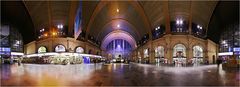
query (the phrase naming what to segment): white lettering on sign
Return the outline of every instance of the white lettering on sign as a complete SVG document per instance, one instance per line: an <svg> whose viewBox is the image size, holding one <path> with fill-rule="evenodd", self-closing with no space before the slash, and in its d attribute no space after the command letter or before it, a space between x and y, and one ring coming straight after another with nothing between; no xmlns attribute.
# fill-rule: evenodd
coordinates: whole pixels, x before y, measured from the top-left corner
<svg viewBox="0 0 240 87"><path fill-rule="evenodd" d="M236 48L233 48L233 51L235 52L239 51L238 52L240 51L240 47Z"/></svg>

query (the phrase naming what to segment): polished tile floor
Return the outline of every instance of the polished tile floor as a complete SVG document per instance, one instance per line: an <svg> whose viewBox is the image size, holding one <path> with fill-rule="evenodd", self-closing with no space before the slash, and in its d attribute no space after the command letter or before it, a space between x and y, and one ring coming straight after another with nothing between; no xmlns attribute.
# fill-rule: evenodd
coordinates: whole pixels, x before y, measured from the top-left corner
<svg viewBox="0 0 240 87"><path fill-rule="evenodd" d="M240 79L240 74L238 70L234 70L226 71L221 69L221 66L218 70L217 65L209 65L193 67L175 67L161 66L141 64L132 63L130 64L90 64L68 65L50 65L28 64L22 64L21 66L15 65L1 65L1 85L4 86L64 86L177 86L203 86L201 85L208 86L238 86Z"/></svg>

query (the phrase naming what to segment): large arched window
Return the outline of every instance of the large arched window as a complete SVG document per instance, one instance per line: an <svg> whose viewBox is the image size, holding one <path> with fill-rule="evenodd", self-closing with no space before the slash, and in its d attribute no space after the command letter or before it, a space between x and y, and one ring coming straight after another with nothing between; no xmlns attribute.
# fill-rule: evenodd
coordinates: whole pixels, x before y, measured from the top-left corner
<svg viewBox="0 0 240 87"><path fill-rule="evenodd" d="M150 57L149 56L149 51L147 47L145 50L144 48L144 58Z"/></svg>
<svg viewBox="0 0 240 87"><path fill-rule="evenodd" d="M141 58L141 54L142 53L138 52L138 58Z"/></svg>
<svg viewBox="0 0 240 87"><path fill-rule="evenodd" d="M83 53L84 51L85 50L81 47L77 47L76 50L77 53Z"/></svg>
<svg viewBox="0 0 240 87"><path fill-rule="evenodd" d="M194 46L193 49L193 57L195 58L199 57L197 58L202 57L203 57L203 48L200 46Z"/></svg>
<svg viewBox="0 0 240 87"><path fill-rule="evenodd" d="M38 53L43 53L47 52L47 50L45 46L42 46L38 48Z"/></svg>
<svg viewBox="0 0 240 87"><path fill-rule="evenodd" d="M114 39L116 40L112 40L106 47L107 54L108 53L110 53L114 56L112 57L119 58L119 56L120 54L122 58L125 58L129 56L129 52L131 52L132 48L131 44L126 40L120 39Z"/></svg>
<svg viewBox="0 0 240 87"><path fill-rule="evenodd" d="M163 46L159 46L155 48L155 57L162 57L160 58L164 57L164 47Z"/></svg>
<svg viewBox="0 0 240 87"><path fill-rule="evenodd" d="M66 48L62 45L57 45L55 48L55 52L65 52L66 50Z"/></svg>
<svg viewBox="0 0 240 87"><path fill-rule="evenodd" d="M174 46L173 51L173 57L186 57L186 47L182 44L178 44Z"/></svg>

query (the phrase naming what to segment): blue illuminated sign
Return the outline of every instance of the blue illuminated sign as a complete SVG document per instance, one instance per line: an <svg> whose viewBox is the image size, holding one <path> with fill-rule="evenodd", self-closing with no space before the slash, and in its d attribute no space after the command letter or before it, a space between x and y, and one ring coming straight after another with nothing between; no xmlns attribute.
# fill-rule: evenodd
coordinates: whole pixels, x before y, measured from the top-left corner
<svg viewBox="0 0 240 87"><path fill-rule="evenodd" d="M83 57L83 63L88 64L90 63L90 58L88 57Z"/></svg>
<svg viewBox="0 0 240 87"><path fill-rule="evenodd" d="M0 50L2 52L11 52L10 48L1 47Z"/></svg>
<svg viewBox="0 0 240 87"><path fill-rule="evenodd" d="M233 51L236 52L240 52L240 47L236 47L238 48L233 48Z"/></svg>

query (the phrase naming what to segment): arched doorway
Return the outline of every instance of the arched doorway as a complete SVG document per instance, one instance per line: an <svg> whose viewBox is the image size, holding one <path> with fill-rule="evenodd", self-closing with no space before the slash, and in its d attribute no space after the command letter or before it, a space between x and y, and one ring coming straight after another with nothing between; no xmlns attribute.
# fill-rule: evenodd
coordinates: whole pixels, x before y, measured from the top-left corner
<svg viewBox="0 0 240 87"><path fill-rule="evenodd" d="M163 46L159 46L155 48L155 62L158 63L166 63L165 59L164 58L164 47Z"/></svg>
<svg viewBox="0 0 240 87"><path fill-rule="evenodd" d="M173 64L176 66L182 66L186 64L186 47L182 44L176 44L173 49Z"/></svg>
<svg viewBox="0 0 240 87"><path fill-rule="evenodd" d="M147 48L143 50L144 58L144 63L149 63L149 49Z"/></svg>
<svg viewBox="0 0 240 87"><path fill-rule="evenodd" d="M137 59L138 63L141 63L141 54L139 50L137 55L138 57L138 61Z"/></svg>
<svg viewBox="0 0 240 87"><path fill-rule="evenodd" d="M193 49L193 61L194 65L200 65L198 64L203 63L203 48L202 47L197 45L198 46L194 46Z"/></svg>

